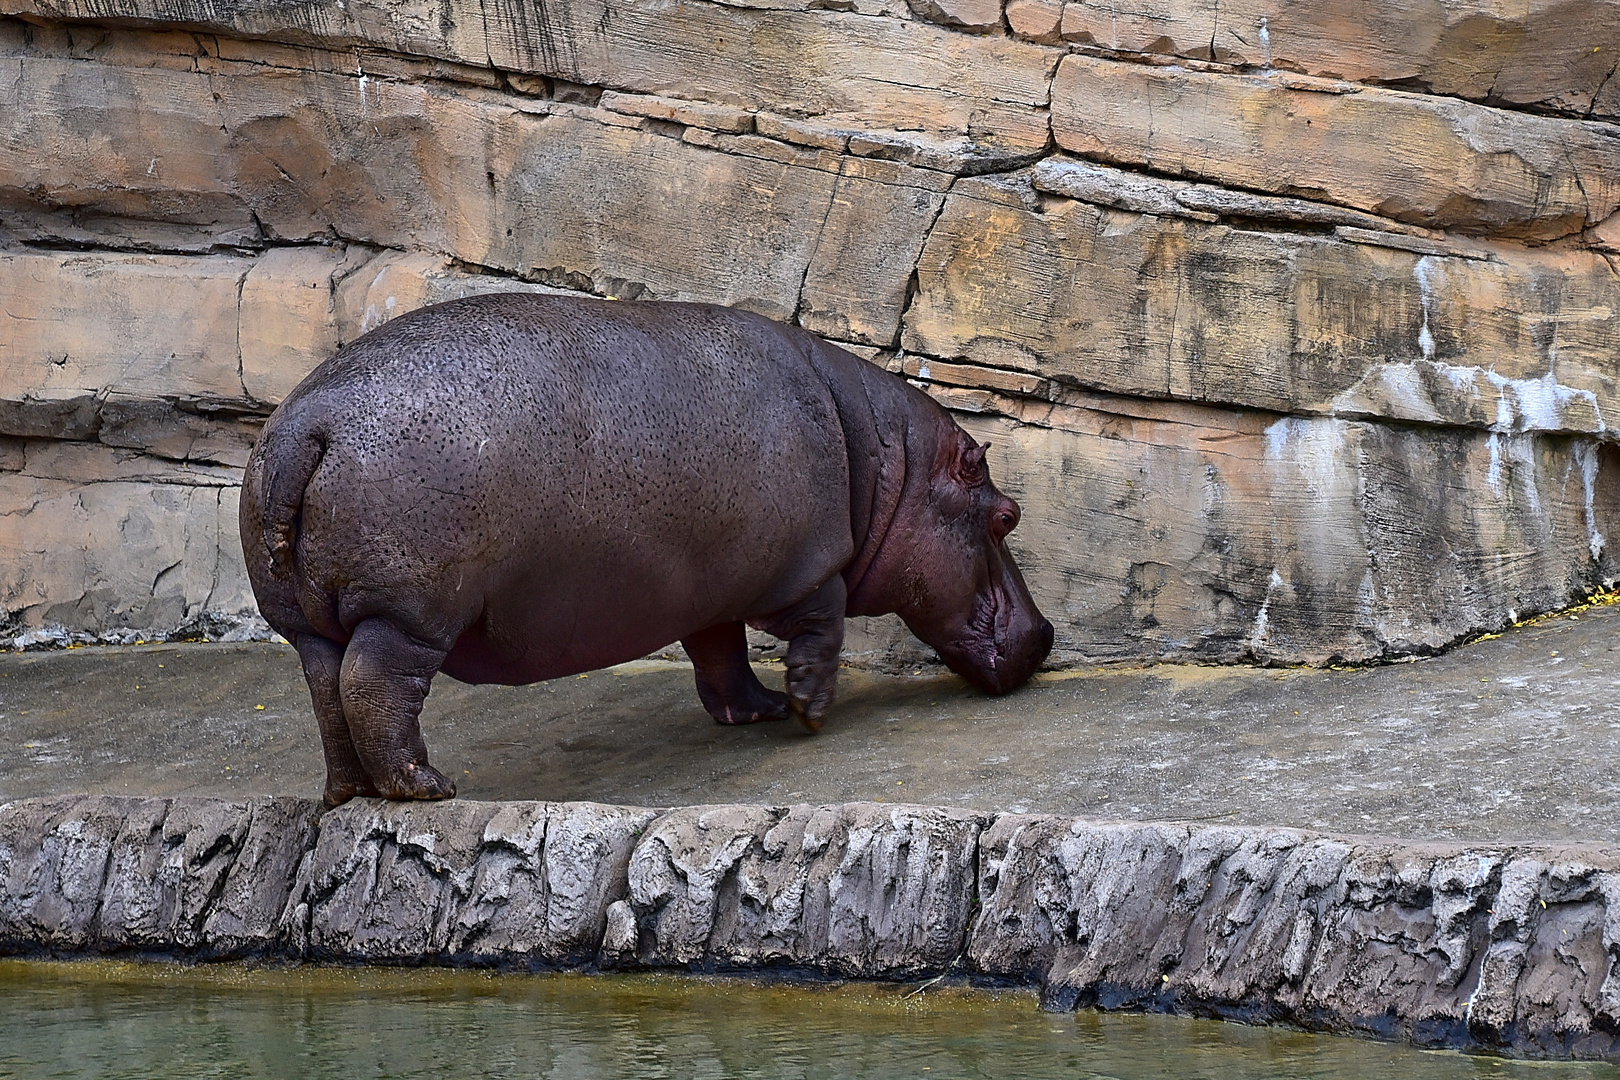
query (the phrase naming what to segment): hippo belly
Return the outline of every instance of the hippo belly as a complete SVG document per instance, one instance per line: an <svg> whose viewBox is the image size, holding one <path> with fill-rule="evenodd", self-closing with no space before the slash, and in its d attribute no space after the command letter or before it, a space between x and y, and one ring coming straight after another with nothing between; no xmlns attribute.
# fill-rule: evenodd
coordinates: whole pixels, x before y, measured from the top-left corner
<svg viewBox="0 0 1620 1080"><path fill-rule="evenodd" d="M719 558L702 558L703 553L637 550L603 542L603 559L524 561L486 577L481 615L453 642L441 670L462 682L518 685L584 672L643 657L710 625L754 619L798 602L819 584L794 571L802 564L796 561L784 569L726 560L728 544L710 550ZM765 536L761 542L783 549L787 541ZM750 536L740 528L730 535L739 541Z"/></svg>

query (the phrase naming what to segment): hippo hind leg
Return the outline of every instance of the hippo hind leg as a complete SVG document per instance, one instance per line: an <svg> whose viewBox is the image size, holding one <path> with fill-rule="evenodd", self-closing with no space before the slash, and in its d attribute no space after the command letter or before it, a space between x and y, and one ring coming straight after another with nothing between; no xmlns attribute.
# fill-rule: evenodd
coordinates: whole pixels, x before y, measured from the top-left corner
<svg viewBox="0 0 1620 1080"><path fill-rule="evenodd" d="M455 795L454 782L428 764L426 748L419 726L420 711L432 681L447 653L417 641L384 619L370 618L359 622L343 652L339 682L342 711L355 755L376 794L392 799L446 799Z"/></svg>
<svg viewBox="0 0 1620 1080"><path fill-rule="evenodd" d="M788 714L788 696L768 689L761 684L748 663L745 627L740 621L714 626L682 639L682 643L693 663L698 694L708 712L718 723L731 725L752 723L785 718Z"/></svg>
<svg viewBox="0 0 1620 1080"><path fill-rule="evenodd" d="M378 793L366 773L355 748L343 710L340 688L340 675L344 652L343 645L314 633L301 633L294 636L294 643L302 664L319 728L327 771L323 800L328 807L335 807L357 796L374 796Z"/></svg>

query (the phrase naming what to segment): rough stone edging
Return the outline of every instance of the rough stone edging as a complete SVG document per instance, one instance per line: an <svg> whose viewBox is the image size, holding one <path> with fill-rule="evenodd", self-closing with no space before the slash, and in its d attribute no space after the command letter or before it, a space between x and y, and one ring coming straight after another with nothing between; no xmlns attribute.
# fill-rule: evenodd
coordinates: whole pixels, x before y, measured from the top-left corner
<svg viewBox="0 0 1620 1080"><path fill-rule="evenodd" d="M307 800L65 796L0 803L0 956L132 953L206 960L250 957L373 963L730 970L772 967L894 980L948 972L1037 986L1047 1008L1095 1004L1221 1016L1536 1056L1620 1058L1620 852L1610 849L1414 843L1283 829L1178 823L1118 823L872 803L782 807L723 805L664 810L549 802L398 804L362 799L323 815Z"/></svg>

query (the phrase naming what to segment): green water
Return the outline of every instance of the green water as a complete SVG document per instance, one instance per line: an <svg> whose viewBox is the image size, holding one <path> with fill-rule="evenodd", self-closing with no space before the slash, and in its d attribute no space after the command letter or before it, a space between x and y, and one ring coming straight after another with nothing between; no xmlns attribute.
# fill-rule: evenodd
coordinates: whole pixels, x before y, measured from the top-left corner
<svg viewBox="0 0 1620 1080"><path fill-rule="evenodd" d="M0 961L0 1077L287 1077L806 1078L1040 1077L1205 1080L1288 1078L1618 1078L1620 1069L1591 1064L1518 1063L1372 1042L1162 1016L1041 1013L1031 994L938 987L908 998L910 987L886 985L806 986L672 976L499 975L445 971Z"/></svg>

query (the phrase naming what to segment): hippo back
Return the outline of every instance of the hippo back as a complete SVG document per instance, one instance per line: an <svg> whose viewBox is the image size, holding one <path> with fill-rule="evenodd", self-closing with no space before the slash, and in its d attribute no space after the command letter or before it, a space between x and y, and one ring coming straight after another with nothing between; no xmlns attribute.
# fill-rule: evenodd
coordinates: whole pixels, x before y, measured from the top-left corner
<svg viewBox="0 0 1620 1080"><path fill-rule="evenodd" d="M340 642L362 618L384 615L427 642L456 649L465 677L520 683L634 658L710 624L762 615L798 601L850 560L849 463L832 395L809 358L809 337L748 313L704 305L630 303L508 293L454 301L405 315L349 345L311 374L274 414L250 465L243 501L264 500L277 475L292 476L301 452L314 466L302 488L290 570L279 573L266 539L251 534L269 519L256 507L243 510L244 547L265 614L285 634L310 629Z"/></svg>

